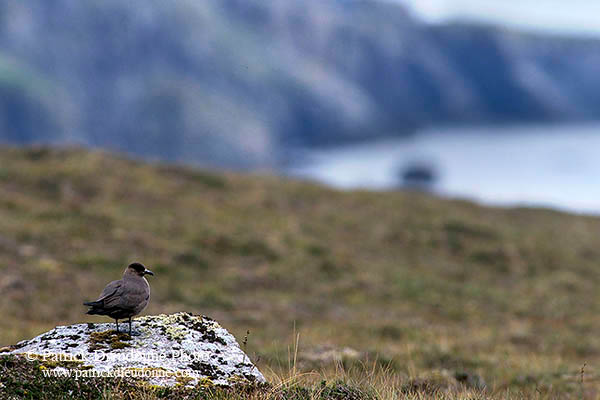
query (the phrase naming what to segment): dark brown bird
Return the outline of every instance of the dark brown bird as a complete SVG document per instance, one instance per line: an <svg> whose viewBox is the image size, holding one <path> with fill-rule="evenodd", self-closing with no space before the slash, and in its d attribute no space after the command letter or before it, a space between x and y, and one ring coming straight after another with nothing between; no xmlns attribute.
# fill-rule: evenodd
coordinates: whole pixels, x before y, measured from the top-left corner
<svg viewBox="0 0 600 400"><path fill-rule="evenodd" d="M96 301L82 303L90 308L86 314L95 315L105 315L115 319L117 332L119 331L118 320L128 318L129 324L129 333L131 336L131 318L142 312L149 302L150 292L150 286L144 275L155 275L142 264L137 262L129 265L125 270L122 279L110 282L104 289Z"/></svg>

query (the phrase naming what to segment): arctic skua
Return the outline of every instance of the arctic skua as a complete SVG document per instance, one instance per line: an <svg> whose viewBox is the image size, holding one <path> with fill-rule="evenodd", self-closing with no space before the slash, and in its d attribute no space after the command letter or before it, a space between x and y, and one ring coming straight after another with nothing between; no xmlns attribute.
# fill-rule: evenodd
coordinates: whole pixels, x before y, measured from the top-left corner
<svg viewBox="0 0 600 400"><path fill-rule="evenodd" d="M129 334L131 335L132 324L131 319L135 316L142 312L149 302L150 292L150 286L144 275L155 275L142 264L137 262L129 265L125 270L122 279L110 282L104 289L96 301L82 303L90 308L86 314L95 315L105 315L115 319L117 332L119 330L118 319L128 319L129 325Z"/></svg>

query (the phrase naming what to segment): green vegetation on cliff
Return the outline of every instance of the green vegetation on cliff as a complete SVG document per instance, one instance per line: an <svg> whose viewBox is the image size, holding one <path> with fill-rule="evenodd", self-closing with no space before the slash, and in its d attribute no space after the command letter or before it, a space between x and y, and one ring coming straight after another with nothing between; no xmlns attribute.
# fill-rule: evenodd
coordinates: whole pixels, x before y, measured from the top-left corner
<svg viewBox="0 0 600 400"><path fill-rule="evenodd" d="M127 152L140 157L239 168L281 168L280 160L299 146L319 146L409 134L419 128L431 126L598 120L600 116L600 40L536 35L496 27L467 24L425 24L414 18L399 1L363 0L195 0L129 2L117 0L92 1L33 0L0 2L0 141L14 143L79 143Z"/></svg>

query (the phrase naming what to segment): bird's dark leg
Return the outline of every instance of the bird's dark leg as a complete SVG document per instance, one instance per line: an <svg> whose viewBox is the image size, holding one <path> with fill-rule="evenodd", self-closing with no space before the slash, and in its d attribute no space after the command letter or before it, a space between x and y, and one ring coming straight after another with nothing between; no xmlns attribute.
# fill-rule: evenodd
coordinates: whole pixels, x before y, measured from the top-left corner
<svg viewBox="0 0 600 400"><path fill-rule="evenodd" d="M130 316L129 318L129 336L131 336L132 328L132 321Z"/></svg>
<svg viewBox="0 0 600 400"><path fill-rule="evenodd" d="M118 319L115 318L116 326L116 331L119 332Z"/></svg>

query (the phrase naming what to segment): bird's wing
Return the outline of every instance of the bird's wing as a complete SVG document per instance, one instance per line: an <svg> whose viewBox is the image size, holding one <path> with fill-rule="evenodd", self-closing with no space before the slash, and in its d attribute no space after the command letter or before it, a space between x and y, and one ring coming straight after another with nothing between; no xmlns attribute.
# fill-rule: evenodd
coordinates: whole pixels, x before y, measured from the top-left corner
<svg viewBox="0 0 600 400"><path fill-rule="evenodd" d="M101 294L97 301L103 301L104 307L109 308L118 305L121 296L122 290L122 280L118 280L109 283L104 289Z"/></svg>

